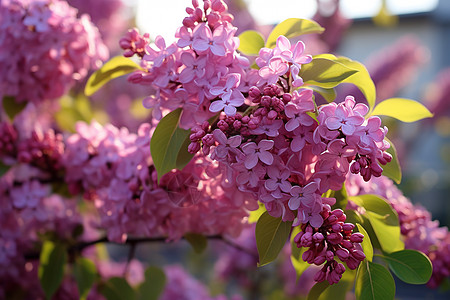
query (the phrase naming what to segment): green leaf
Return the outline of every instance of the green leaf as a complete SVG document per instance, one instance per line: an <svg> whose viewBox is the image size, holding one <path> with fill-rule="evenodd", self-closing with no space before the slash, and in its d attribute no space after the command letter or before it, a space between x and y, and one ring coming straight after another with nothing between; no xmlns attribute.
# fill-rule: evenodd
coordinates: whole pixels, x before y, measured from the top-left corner
<svg viewBox="0 0 450 300"><path fill-rule="evenodd" d="M339 190L334 192L333 196L336 200L336 202L332 207L333 210L338 208L343 210L346 208L348 201L348 196L346 190L345 185L342 185L342 188Z"/></svg>
<svg viewBox="0 0 450 300"><path fill-rule="evenodd" d="M372 115L382 115L392 117L404 122L408 123L417 121L422 119L427 118L433 117L433 114L424 106L420 103L413 100L401 98L390 98L379 103L373 110Z"/></svg>
<svg viewBox="0 0 450 300"><path fill-rule="evenodd" d="M259 206L257 210L251 211L249 212L248 223L256 223L260 217L266 210L265 206L263 203L259 202Z"/></svg>
<svg viewBox="0 0 450 300"><path fill-rule="evenodd" d="M349 210L344 210L344 212L346 215L347 216L346 221L347 222L355 224L358 223L363 224L364 222L363 218L362 217L359 212L356 211L352 209L347 209Z"/></svg>
<svg viewBox="0 0 450 300"><path fill-rule="evenodd" d="M304 34L317 33L322 33L325 29L315 22L311 20L294 18L290 18L280 23L274 28L270 34L266 42L266 47L272 48L276 45L276 41L279 36L283 35L288 38L296 37Z"/></svg>
<svg viewBox="0 0 450 300"><path fill-rule="evenodd" d="M313 91L318 93L319 94L329 103L333 102L335 100L336 96L336 91L332 88L327 88L329 89L319 87L317 86L312 86L309 88L313 89Z"/></svg>
<svg viewBox="0 0 450 300"><path fill-rule="evenodd" d="M389 263L389 267L396 276L403 281L410 284L424 284L428 282L431 277L433 269L430 259L426 255L419 251L413 250L403 250L394 252L381 257Z"/></svg>
<svg viewBox="0 0 450 300"><path fill-rule="evenodd" d="M383 175L388 177L398 184L402 183L401 182L402 177L402 173L400 165L398 158L396 149L393 143L387 138L384 139L389 142L391 146L385 151L392 155L392 161L388 163L382 167L383 169L382 175L383 173Z"/></svg>
<svg viewBox="0 0 450 300"><path fill-rule="evenodd" d="M259 54L259 50L264 47L265 43L263 36L258 32L253 30L248 30L243 32L237 37L239 37L240 43L238 50L244 54L247 55L252 56L256 56Z"/></svg>
<svg viewBox="0 0 450 300"><path fill-rule="evenodd" d="M186 233L184 236L184 237L190 244L193 248L195 252L200 254L201 253L206 249L207 245L207 239L204 235L195 233Z"/></svg>
<svg viewBox="0 0 450 300"><path fill-rule="evenodd" d="M361 263L359 268L355 286L355 294L357 300L385 300L394 299L395 295L395 283L393 278L389 271L386 268L379 264L373 263L366 260Z"/></svg>
<svg viewBox="0 0 450 300"><path fill-rule="evenodd" d="M85 87L85 95L90 96L93 94L105 84L109 81L113 79L130 73L138 69L139 69L139 65L130 59L122 56L116 56L111 59L107 62L99 69L90 76Z"/></svg>
<svg viewBox="0 0 450 300"><path fill-rule="evenodd" d="M318 57L314 57L310 63L302 65L302 67L300 70L299 75L303 80L305 84L318 86L324 88L328 89L332 88L336 86L345 80L349 77L358 72L356 69L350 68L339 62L331 60L326 58Z"/></svg>
<svg viewBox="0 0 450 300"><path fill-rule="evenodd" d="M187 159L188 157L193 158L192 154L188 153L186 139L189 139L190 131L182 129L178 127L180 117L182 110L179 108L166 115L159 123L151 139L150 146L152 158L158 175L158 181L165 174L176 168L181 169L189 162Z"/></svg>
<svg viewBox="0 0 450 300"><path fill-rule="evenodd" d="M364 207L366 211L365 215L369 221L378 240L383 251L388 253L403 249L403 248L400 238L400 230L398 217L397 213L393 209L386 200L377 195L367 194L365 195L355 196L348 198L358 205Z"/></svg>
<svg viewBox="0 0 450 300"><path fill-rule="evenodd" d="M330 285L328 281L326 280L315 284L308 293L307 300L318 300L322 293L324 293L326 289L330 287Z"/></svg>
<svg viewBox="0 0 450 300"><path fill-rule="evenodd" d="M133 300L137 299L136 293L133 289L128 283L125 278L119 277L111 277L109 280L99 285L99 290L102 295L108 300Z"/></svg>
<svg viewBox="0 0 450 300"><path fill-rule="evenodd" d="M353 287L356 275L356 271L354 270L347 269L342 276L341 280L337 283L329 286L319 297L319 300L344 300L348 299L347 294Z"/></svg>
<svg viewBox="0 0 450 300"><path fill-rule="evenodd" d="M157 300L163 291L166 283L166 277L163 270L157 267L148 267L145 272L145 280L138 288L139 295L138 300Z"/></svg>
<svg viewBox="0 0 450 300"><path fill-rule="evenodd" d="M11 167L12 166L6 165L0 161L0 177L1 177L8 172L8 171Z"/></svg>
<svg viewBox="0 0 450 300"><path fill-rule="evenodd" d="M40 280L41 285L43 289L47 299L50 299L59 287L63 279L64 273L64 267L67 261L67 254L66 250L62 245L54 243L50 241L45 241L43 244L40 256L40 263L38 271L38 276Z"/></svg>
<svg viewBox="0 0 450 300"><path fill-rule="evenodd" d="M259 266L263 266L275 260L285 244L289 236L290 230L291 230L292 222L284 222L281 218L275 218L269 215L266 211L259 219L256 225L255 234L257 245L258 252L259 256Z"/></svg>
<svg viewBox="0 0 450 300"><path fill-rule="evenodd" d="M343 81L345 83L352 83L362 92L366 99L368 103L369 109L372 110L375 104L376 96L376 91L374 83L370 76L370 75L365 66L359 62L350 59L345 57L340 57L336 60L350 68L358 70L358 72Z"/></svg>
<svg viewBox="0 0 450 300"><path fill-rule="evenodd" d="M25 102L16 102L15 98L11 96L4 96L2 102L3 108L6 113L12 122L13 119L14 121L14 117L18 114L25 108L28 103L29 102L23 101Z"/></svg>
<svg viewBox="0 0 450 300"><path fill-rule="evenodd" d="M362 243L361 244L363 251L366 256L366 259L371 262L372 262L373 258L373 248L369 235L361 224L357 223L356 225L358 229L359 232L364 235L364 238Z"/></svg>
<svg viewBox="0 0 450 300"><path fill-rule="evenodd" d="M80 296L80 299L86 299L89 292L97 276L97 270L95 264L90 260L86 258L80 257L75 262L73 268L73 272L78 288Z"/></svg>

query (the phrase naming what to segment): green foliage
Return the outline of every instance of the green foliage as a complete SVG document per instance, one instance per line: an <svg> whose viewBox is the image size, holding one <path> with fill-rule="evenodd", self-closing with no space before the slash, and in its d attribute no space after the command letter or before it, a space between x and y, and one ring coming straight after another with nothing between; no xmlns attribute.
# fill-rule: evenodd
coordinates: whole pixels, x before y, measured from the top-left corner
<svg viewBox="0 0 450 300"><path fill-rule="evenodd" d="M121 277L111 277L110 279L103 283L99 285L99 292L108 300L137 300L137 295L135 291L128 283L125 278Z"/></svg>
<svg viewBox="0 0 450 300"><path fill-rule="evenodd" d="M189 144L189 139L190 131L179 128L179 124L180 116L182 112L181 108L178 108L167 115L159 122L152 137L150 144L151 153L158 176L158 181L165 174L176 168L181 169L192 159L193 155L188 152L187 148Z"/></svg>
<svg viewBox="0 0 450 300"><path fill-rule="evenodd" d="M130 59L122 56L117 56L112 58L107 62L99 69L90 76L85 87L85 95L90 96L93 94L105 84L111 80L118 77L128 74L138 69L139 69L139 65Z"/></svg>
<svg viewBox="0 0 450 300"><path fill-rule="evenodd" d="M12 167L4 164L0 161L0 177L1 177L8 172L8 170Z"/></svg>
<svg viewBox="0 0 450 300"><path fill-rule="evenodd" d="M358 271L355 287L355 294L357 300L378 300L382 299L385 300L394 299L395 295L395 283L393 277L387 269L381 265L364 260L359 266Z"/></svg>
<svg viewBox="0 0 450 300"><path fill-rule="evenodd" d="M319 57L314 57L310 63L302 65L299 75L303 80L305 84L312 85L328 89L332 88L336 86L345 80L349 77L358 72L358 70L348 67L341 63L327 58Z"/></svg>
<svg viewBox="0 0 450 300"><path fill-rule="evenodd" d="M360 233L364 235L364 238L362 243L361 244L363 251L366 256L366 259L371 262L372 262L373 258L373 247L369 235L361 224L357 223L356 224L357 228Z"/></svg>
<svg viewBox="0 0 450 300"><path fill-rule="evenodd" d="M184 237L190 244L193 248L195 252L200 254L201 253L206 249L207 245L207 239L204 235L195 233L188 233L184 235Z"/></svg>
<svg viewBox="0 0 450 300"><path fill-rule="evenodd" d="M55 115L55 118L58 125L62 130L71 132L75 132L75 126L77 121L83 121L89 123L93 117L93 113L91 105L89 99L83 95L79 95L75 97L67 96L62 97L60 100L59 99L61 108Z"/></svg>
<svg viewBox="0 0 450 300"><path fill-rule="evenodd" d="M16 102L15 98L10 96L4 96L2 102L3 108L5 112L8 116L11 121L12 121L17 114L18 114L26 107L27 103L26 101L24 102Z"/></svg>
<svg viewBox="0 0 450 300"><path fill-rule="evenodd" d="M316 86L311 86L310 88L314 91L321 95L328 103L330 103L334 101L336 97L336 93L334 89L332 88L324 88Z"/></svg>
<svg viewBox="0 0 450 300"><path fill-rule="evenodd" d="M419 251L413 250L400 250L402 251L393 252L385 255L381 257L389 263L389 267L396 276L403 281L410 284L424 284L428 282L431 277L432 273L432 265L430 259L426 255Z"/></svg>
<svg viewBox="0 0 450 300"><path fill-rule="evenodd" d="M341 280L337 283L332 285L325 289L318 299L321 300L346 300L348 291L352 289L355 281L356 271L349 269L347 269L342 276Z"/></svg>
<svg viewBox="0 0 450 300"><path fill-rule="evenodd" d="M264 47L265 43L264 38L259 32L252 30L248 30L243 32L237 37L239 37L240 43L238 50L242 53L246 55L252 56L256 56L259 54L259 50Z"/></svg>
<svg viewBox="0 0 450 300"><path fill-rule="evenodd" d="M59 287L63 279L64 273L64 268L67 261L67 254L66 250L62 245L54 243L51 241L45 241L43 244L40 256L40 263L38 271L38 276L40 280L41 285L47 299L51 299L53 295Z"/></svg>
<svg viewBox="0 0 450 300"><path fill-rule="evenodd" d="M403 249L404 245L401 243L399 222L397 213L393 209L386 200L376 195L367 194L365 195L355 196L348 198L358 205L364 207L366 210L365 216L369 221L374 232L383 251L388 253Z"/></svg>
<svg viewBox="0 0 450 300"><path fill-rule="evenodd" d="M145 279L143 283L138 287L139 297L138 295L138 300L157 300L163 291L166 283L166 277L163 270L157 267L148 267L145 272Z"/></svg>
<svg viewBox="0 0 450 300"><path fill-rule="evenodd" d="M281 218L275 218L269 215L268 212L264 212L259 219L256 225L255 234L257 246L259 257L259 261L258 265L263 266L275 260L285 244L289 236L290 230L291 230L292 222L284 222Z"/></svg>
<svg viewBox="0 0 450 300"><path fill-rule="evenodd" d="M358 62L345 57L338 57L337 61L352 69L358 70L358 72L344 80L343 83L352 83L362 92L366 99L370 110L372 110L375 104L376 96L376 91L375 86L371 78L369 73L364 65Z"/></svg>
<svg viewBox="0 0 450 300"><path fill-rule="evenodd" d="M333 210L338 208L343 210L346 208L348 201L348 196L346 190L345 185L343 184L341 189L337 191L331 191L331 193L329 197L334 197L336 200L336 202L332 207Z"/></svg>
<svg viewBox="0 0 450 300"><path fill-rule="evenodd" d="M97 270L95 264L90 260L86 258L80 257L75 262L73 268L73 272L78 288L80 296L80 300L86 299L89 292L97 277Z"/></svg>
<svg viewBox="0 0 450 300"><path fill-rule="evenodd" d="M294 18L290 18L280 23L274 28L270 34L266 42L266 47L272 48L276 45L276 41L279 36L283 35L288 38L296 37L304 34L317 33L322 33L325 29L315 22L311 20Z"/></svg>
<svg viewBox="0 0 450 300"><path fill-rule="evenodd" d="M401 98L390 98L379 103L373 110L372 115L382 115L392 117L404 122L408 123L417 121L425 118L429 118L434 115L424 106L420 103L413 100Z"/></svg>
<svg viewBox="0 0 450 300"><path fill-rule="evenodd" d="M385 151L392 155L392 161L383 166L383 175L388 177L398 184L402 183L401 182L402 177L402 173L400 165L398 158L396 149L393 143L387 138L384 139L389 142L391 146Z"/></svg>
<svg viewBox="0 0 450 300"><path fill-rule="evenodd" d="M251 211L250 211L248 219L249 224L250 223L256 223L260 217L266 210L265 206L263 203L259 202L259 206L257 210Z"/></svg>
<svg viewBox="0 0 450 300"><path fill-rule="evenodd" d="M326 280L323 281L318 283L317 283L312 287L308 294L307 299L308 300L318 300L322 293L324 293L330 286L329 282Z"/></svg>

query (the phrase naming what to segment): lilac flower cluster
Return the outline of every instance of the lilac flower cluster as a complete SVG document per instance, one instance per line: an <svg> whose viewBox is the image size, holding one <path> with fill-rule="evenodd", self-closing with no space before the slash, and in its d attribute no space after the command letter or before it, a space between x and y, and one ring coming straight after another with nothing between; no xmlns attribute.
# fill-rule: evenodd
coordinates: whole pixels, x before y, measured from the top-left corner
<svg viewBox="0 0 450 300"><path fill-rule="evenodd" d="M301 227L302 231L294 237L294 241L299 248L302 247L310 248L302 254L302 259L310 264L320 265L324 264L320 271L318 271L314 277L314 281L321 282L327 279L330 284L338 283L345 271L345 266L334 259L338 257L340 261L345 262L349 269L355 270L359 265L359 263L365 259L365 255L362 250L361 243L364 236L360 233L352 233L355 225L351 223L345 223L346 216L341 209L336 209L332 211L330 207L324 206L321 214L324 220L323 225L317 229L308 224L303 224Z"/></svg>
<svg viewBox="0 0 450 300"><path fill-rule="evenodd" d="M227 5L221 0L204 0L202 7L197 0L192 0L193 7L186 8L188 15L183 21L183 25L176 32L177 42L167 46L162 36L156 36L154 45L148 43L149 38L147 34L140 35L136 29L130 30L126 36L120 40L120 45L125 51L125 56L132 57L133 53L142 58L141 66L144 70L133 73L129 78L131 82L150 85L156 89L156 94L145 98L143 103L145 107L153 109L153 116L159 119L162 117L162 110L182 107L181 126L185 128L189 128L208 119L216 112L226 107L229 114L234 114L237 107L244 103L244 97L242 93L248 92L249 87L255 83L255 75L257 71L249 71L249 61L235 52L239 45L239 39L234 35L237 29L230 24L233 18L227 11Z"/></svg>
<svg viewBox="0 0 450 300"><path fill-rule="evenodd" d="M265 87L262 91L256 87L252 87L249 97L255 105L250 108L254 111L244 116L237 114L233 116L222 115L213 130L206 124L201 127L195 127L191 136L190 152L199 151L201 142L204 154L211 152L211 157L224 165L230 175L230 181L235 180L240 190L250 193L265 205L270 214L275 217L282 216L284 220L293 220L296 210L298 223L310 223L315 229L323 225L322 206L333 204L334 199L324 198L320 196L330 189L336 190L340 189L349 171L362 174L365 180L369 180L372 176L380 176L382 171L380 165L389 162L392 157L385 151L389 145L383 140L388 129L380 128L381 120L377 117L370 117L366 121L363 117L369 109L363 104L355 104L353 97L347 97L345 102L338 104L332 103L318 108L318 123L308 114L315 111L311 90L303 89L290 93L284 92L282 87L272 84Z"/></svg>
<svg viewBox="0 0 450 300"><path fill-rule="evenodd" d="M433 271L431 279L427 284L429 287L436 288L442 283L444 279L450 276L450 233L447 227L439 227L439 221L433 221L429 212L421 206L412 204L393 183L391 180L383 176L372 180L369 182L364 182L357 176L350 176L346 182L347 191L349 195L354 195L371 193L380 195L388 200L399 216L401 232L405 243L405 248L417 250L421 251L429 257L433 265Z"/></svg>
<svg viewBox="0 0 450 300"><path fill-rule="evenodd" d="M207 234L217 234L226 233L237 236L244 225L243 219L248 215L247 208L253 208L257 203L248 201L241 192L223 180L216 165L202 156L195 159L182 171L174 171L162 177L158 185L156 172L150 158L149 147L151 128L149 124L142 124L137 134L130 133L125 129L118 129L111 125L102 126L97 123L88 124L78 123L76 133L68 138L63 159L65 168L71 171L66 173L66 180L72 193L84 193L85 198L93 202L100 216L99 228L105 229L109 240L120 242L124 242L128 235L143 236L166 236L170 239L178 239L188 232Z"/></svg>
<svg viewBox="0 0 450 300"><path fill-rule="evenodd" d="M108 50L101 40L97 29L90 21L87 15L76 18L77 11L68 5L66 1L54 0L37 1L15 0L4 0L0 6L0 62L2 69L0 76L0 97L7 96L15 97L18 102L28 101L38 103L48 99L54 99L63 95L76 81L85 77L89 69L97 66L108 57Z"/></svg>

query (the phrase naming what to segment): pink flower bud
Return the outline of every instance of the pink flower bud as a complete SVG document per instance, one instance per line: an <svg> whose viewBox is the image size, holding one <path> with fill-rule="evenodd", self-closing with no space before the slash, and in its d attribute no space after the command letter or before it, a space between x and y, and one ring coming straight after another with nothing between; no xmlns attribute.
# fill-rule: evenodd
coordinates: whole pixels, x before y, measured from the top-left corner
<svg viewBox="0 0 450 300"><path fill-rule="evenodd" d="M336 245L342 242L343 238L343 236L339 233L330 233L327 237L327 241L331 243L332 244Z"/></svg>
<svg viewBox="0 0 450 300"><path fill-rule="evenodd" d="M355 225L351 223L344 223L342 226L343 230L347 232L350 231L352 231L355 227Z"/></svg>
<svg viewBox="0 0 450 300"><path fill-rule="evenodd" d="M321 282L325 280L326 278L326 268L325 271L322 269L316 273L314 277L314 281L319 282Z"/></svg>
<svg viewBox="0 0 450 300"><path fill-rule="evenodd" d="M343 228L341 224L337 223L336 223L334 224L333 224L331 228L334 232L338 233L342 231Z"/></svg>
<svg viewBox="0 0 450 300"><path fill-rule="evenodd" d="M361 243L363 241L364 235L360 233L353 233L350 237L350 241L354 243Z"/></svg>
<svg viewBox="0 0 450 300"><path fill-rule="evenodd" d="M366 257L363 251L359 250L353 250L352 253L353 257L354 257L359 260L362 261L366 258Z"/></svg>
<svg viewBox="0 0 450 300"><path fill-rule="evenodd" d="M345 261L347 260L350 254L348 250L344 248L339 248L341 249L336 250L336 254L339 258L340 260Z"/></svg>
<svg viewBox="0 0 450 300"><path fill-rule="evenodd" d="M325 255L319 255L321 256L316 256L318 257L314 258L314 264L319 265L323 264L326 260L326 259Z"/></svg>
<svg viewBox="0 0 450 300"><path fill-rule="evenodd" d="M326 253L326 257L327 261L331 262L332 261L334 260L334 252L330 250L327 250Z"/></svg>

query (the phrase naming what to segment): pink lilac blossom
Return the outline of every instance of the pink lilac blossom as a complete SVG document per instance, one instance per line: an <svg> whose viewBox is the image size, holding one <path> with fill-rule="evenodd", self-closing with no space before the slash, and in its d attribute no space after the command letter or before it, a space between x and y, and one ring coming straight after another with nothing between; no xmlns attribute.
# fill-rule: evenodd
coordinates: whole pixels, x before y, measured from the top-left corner
<svg viewBox="0 0 450 300"><path fill-rule="evenodd" d="M55 99L61 96L79 80L85 77L90 69L98 67L102 60L106 60L108 56L108 50L101 40L97 29L90 21L88 15L83 15L78 19L76 15L77 11L64 1L41 1L7 0L0 5L0 17L2 21L0 27L0 63L2 67L0 74L0 97L9 96L13 97L19 102L30 102L39 103L47 99Z"/></svg>
<svg viewBox="0 0 450 300"><path fill-rule="evenodd" d="M326 280L331 284L338 283L345 271L345 266L334 258L336 257L342 262L346 263L347 267L354 270L359 266L359 263L365 259L365 255L360 244L363 239L363 235L359 233L351 233L356 225L349 223L345 223L346 216L342 210L338 209L333 210L328 206L324 206L321 212L324 222L320 228L315 228L309 224L305 224L301 225L302 231L294 237L294 241L299 248L304 247L309 248L302 255L302 259L310 264L314 264L322 267L314 276L314 281L321 282Z"/></svg>
<svg viewBox="0 0 450 300"><path fill-rule="evenodd" d="M72 171L66 173L65 179L73 193L84 193L86 199L95 205L100 217L97 227L106 230L109 241L124 242L129 235L138 236L164 236L171 240L179 239L187 232L201 233L206 235L223 234L238 235L244 225L243 219L248 215L248 209L254 209L256 202L245 199L242 192L238 191L235 185L228 183L220 173L216 164L204 157L198 156L181 171L173 171L163 176L158 185L156 172L150 157L149 148L151 128L149 124L142 124L137 134L130 133L125 128L118 129L111 125L102 126L97 123L88 124L81 123L77 124L77 133L67 138L66 149L63 159L65 168ZM224 145L224 156L227 151Z"/></svg>
<svg viewBox="0 0 450 300"><path fill-rule="evenodd" d="M229 115L236 115L237 108L243 105L245 97L241 92L246 92L248 86L256 83L255 78L245 74L249 71L249 61L236 51L239 45L239 40L235 35L237 29L230 24L233 18L227 11L227 5L221 0L208 1L200 5L198 1L193 1L193 6L186 9L188 16L183 21L183 25L179 27L175 35L177 41L170 45L166 45L163 37L156 37L155 43L148 43L145 35L141 36L136 30L131 30L121 41L121 46L125 51L124 56L130 56L134 53L141 58L141 70L130 75L129 81L151 86L156 90L151 101L146 102L146 108L167 109L183 108L180 125L184 128L191 128L210 118L216 113L223 110ZM183 97L175 97L179 91L183 91ZM161 119L162 114L155 115ZM139 48L133 45L139 43Z"/></svg>
<svg viewBox="0 0 450 300"><path fill-rule="evenodd" d="M369 194L376 194L381 196L388 200L399 216L401 232L405 244L405 248L419 250L426 254L430 259L433 265L433 272L430 281L426 284L432 288L437 288L444 280L450 276L450 234L447 227L439 227L439 221L433 221L430 213L422 206L412 204L394 184L391 180L383 176L375 178L368 182L363 182L359 176L350 175L345 184L349 195Z"/></svg>

